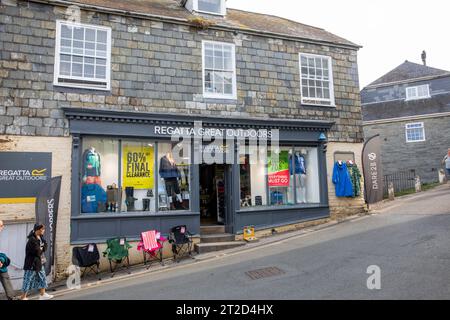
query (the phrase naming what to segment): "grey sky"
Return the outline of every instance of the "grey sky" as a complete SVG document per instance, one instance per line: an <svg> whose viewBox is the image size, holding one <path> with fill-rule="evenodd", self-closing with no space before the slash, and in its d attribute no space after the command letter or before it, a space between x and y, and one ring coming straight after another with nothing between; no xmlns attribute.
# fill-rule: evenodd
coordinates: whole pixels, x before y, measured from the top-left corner
<svg viewBox="0 0 450 320"><path fill-rule="evenodd" d="M363 46L358 55L360 82L361 87L365 86L407 60L421 64L421 52L425 49L427 53L429 66L446 70L450 70L450 45L449 41L450 21L448 15L450 8L450 2L443 0L380 0L376 1L358 0L320 0L312 1L290 0L227 0L228 7L251 11L276 15L321 28Z"/></svg>

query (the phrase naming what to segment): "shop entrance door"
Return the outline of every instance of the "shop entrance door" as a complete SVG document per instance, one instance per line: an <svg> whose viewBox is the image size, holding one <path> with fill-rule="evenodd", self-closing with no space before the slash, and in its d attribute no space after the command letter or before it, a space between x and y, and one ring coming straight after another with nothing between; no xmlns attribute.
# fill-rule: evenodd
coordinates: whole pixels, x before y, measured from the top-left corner
<svg viewBox="0 0 450 320"><path fill-rule="evenodd" d="M222 164L214 164L210 165L206 164L202 164L200 167L200 202L201 224L202 226L215 225L227 225L229 205L229 197L230 193L228 189L228 184L227 182L229 174L229 166Z"/></svg>

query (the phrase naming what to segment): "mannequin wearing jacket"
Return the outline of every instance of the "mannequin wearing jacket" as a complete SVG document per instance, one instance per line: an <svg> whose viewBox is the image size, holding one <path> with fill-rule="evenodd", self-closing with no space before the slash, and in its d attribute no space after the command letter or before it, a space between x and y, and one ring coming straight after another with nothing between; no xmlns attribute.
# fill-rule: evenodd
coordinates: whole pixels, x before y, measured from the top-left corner
<svg viewBox="0 0 450 320"><path fill-rule="evenodd" d="M85 151L83 155L83 177L87 178L88 177L97 177L101 176L101 161L100 154L96 151L94 147L91 147Z"/></svg>
<svg viewBox="0 0 450 320"><path fill-rule="evenodd" d="M168 197L175 209L182 209L182 200L181 193L179 185L179 179L181 178L181 174L173 158L172 154L169 152L164 156L160 160L159 172L160 176L164 181L165 186Z"/></svg>
<svg viewBox="0 0 450 320"><path fill-rule="evenodd" d="M305 156L307 152L306 150L302 150L302 152L296 152L293 156L291 155L289 159L290 167L291 185L292 187L294 179L295 179L297 199L296 198L296 203L306 203L306 176L307 178L306 163ZM294 157L293 162L294 160L294 166L292 166L292 157Z"/></svg>

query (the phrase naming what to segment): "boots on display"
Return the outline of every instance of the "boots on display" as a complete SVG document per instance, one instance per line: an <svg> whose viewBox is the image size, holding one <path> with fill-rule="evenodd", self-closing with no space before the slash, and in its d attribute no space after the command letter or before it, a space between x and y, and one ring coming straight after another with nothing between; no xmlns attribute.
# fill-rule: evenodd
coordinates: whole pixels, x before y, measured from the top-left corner
<svg viewBox="0 0 450 320"><path fill-rule="evenodd" d="M150 199L143 199L143 211L149 211L150 209Z"/></svg>
<svg viewBox="0 0 450 320"><path fill-rule="evenodd" d="M134 187L126 187L125 191L126 193L126 199L127 211L135 211L135 201L139 199L135 198L134 197Z"/></svg>

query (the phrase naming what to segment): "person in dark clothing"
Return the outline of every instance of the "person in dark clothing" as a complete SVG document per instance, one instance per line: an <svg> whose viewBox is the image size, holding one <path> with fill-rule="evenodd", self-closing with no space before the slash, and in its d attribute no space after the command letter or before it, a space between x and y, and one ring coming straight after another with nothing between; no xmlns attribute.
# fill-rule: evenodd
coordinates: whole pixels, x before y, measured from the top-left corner
<svg viewBox="0 0 450 320"><path fill-rule="evenodd" d="M54 297L46 293L47 283L44 265L46 261L44 253L47 249L47 244L43 237L45 230L45 226L41 224L36 224L28 237L28 241L26 247L26 255L24 265L24 271L25 269L22 291L23 293L21 297L22 300L27 300L27 294L30 290L39 289L40 293L39 300L46 300L51 299Z"/></svg>
<svg viewBox="0 0 450 320"><path fill-rule="evenodd" d="M8 300L16 300L13 288L11 284L10 278L8 273L7 268L10 263L10 259L4 253L0 253L0 282L1 282ZM3 222L4 221L0 220L0 232L3 230L4 226Z"/></svg>

